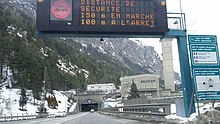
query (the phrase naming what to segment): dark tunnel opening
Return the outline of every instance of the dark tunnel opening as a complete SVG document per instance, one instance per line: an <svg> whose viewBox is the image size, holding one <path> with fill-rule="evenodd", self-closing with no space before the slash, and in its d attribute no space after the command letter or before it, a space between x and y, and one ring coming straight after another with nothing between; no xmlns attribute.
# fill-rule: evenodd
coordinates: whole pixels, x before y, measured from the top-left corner
<svg viewBox="0 0 220 124"><path fill-rule="evenodd" d="M98 111L98 104L95 100L91 99L88 99L86 100L81 104L81 108L82 112L87 112L91 110L91 109L95 109L93 110Z"/></svg>

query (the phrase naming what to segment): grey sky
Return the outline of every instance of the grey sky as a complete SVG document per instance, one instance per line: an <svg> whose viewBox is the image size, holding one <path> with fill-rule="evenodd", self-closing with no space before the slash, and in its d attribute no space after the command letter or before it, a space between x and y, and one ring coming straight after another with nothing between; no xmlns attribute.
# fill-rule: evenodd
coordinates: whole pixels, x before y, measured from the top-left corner
<svg viewBox="0 0 220 124"><path fill-rule="evenodd" d="M218 12L220 12L220 0L172 0L166 0L167 2L167 11L169 12L173 12L180 13L180 1L181 1L182 8L182 12L186 14L186 22L187 34L200 35L217 35L218 45L218 49L220 49L220 22L220 18ZM162 53L161 45L159 41L159 39L150 39L142 38L138 40L144 41L143 42L143 44L148 44L146 45L154 46L156 51L161 55ZM176 41L174 38L173 45L173 50L174 66L174 70L178 72L180 71L179 66L178 50L177 49Z"/></svg>

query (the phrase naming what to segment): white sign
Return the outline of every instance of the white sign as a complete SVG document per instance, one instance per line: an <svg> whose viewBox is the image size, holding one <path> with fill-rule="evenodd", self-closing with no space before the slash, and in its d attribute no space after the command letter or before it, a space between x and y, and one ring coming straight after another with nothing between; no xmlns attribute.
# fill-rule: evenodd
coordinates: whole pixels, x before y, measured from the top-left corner
<svg viewBox="0 0 220 124"><path fill-rule="evenodd" d="M219 79L220 79L219 75L213 75L211 76L195 76L196 80L197 88L198 91L219 91L220 88L220 84Z"/></svg>
<svg viewBox="0 0 220 124"><path fill-rule="evenodd" d="M194 50L193 55L194 63L197 64L211 64L209 63L217 64L218 63L217 58L216 52L197 52L199 51L195 52Z"/></svg>

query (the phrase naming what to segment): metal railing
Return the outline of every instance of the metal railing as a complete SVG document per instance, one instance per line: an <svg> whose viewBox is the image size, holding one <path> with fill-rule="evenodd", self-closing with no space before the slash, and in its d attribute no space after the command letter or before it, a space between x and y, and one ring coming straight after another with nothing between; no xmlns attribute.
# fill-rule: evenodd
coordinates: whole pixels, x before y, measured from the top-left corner
<svg viewBox="0 0 220 124"><path fill-rule="evenodd" d="M53 117L55 117L55 114L12 114L10 115L6 115L0 116L0 123L1 121L5 121L20 120L34 119L37 118L45 118L50 117L48 118ZM69 112L68 111L67 116L70 115L77 114L74 112Z"/></svg>
<svg viewBox="0 0 220 124"><path fill-rule="evenodd" d="M170 104L164 103L154 103L152 104L143 104L133 105L119 106L121 107L104 108L99 110L100 112L100 113L104 114L111 115L119 117L131 119L135 119L149 121L157 121L162 122L164 118L164 116L169 115L171 113Z"/></svg>
<svg viewBox="0 0 220 124"><path fill-rule="evenodd" d="M0 123L1 121L5 121L20 120L24 120L38 118L48 117L50 115L46 114L13 114L9 115L6 115L0 116Z"/></svg>

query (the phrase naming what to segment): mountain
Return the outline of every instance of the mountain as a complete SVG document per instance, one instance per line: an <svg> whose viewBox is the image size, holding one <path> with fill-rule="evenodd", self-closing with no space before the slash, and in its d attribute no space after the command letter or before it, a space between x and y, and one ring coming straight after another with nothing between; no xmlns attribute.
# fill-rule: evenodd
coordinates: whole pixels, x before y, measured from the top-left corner
<svg viewBox="0 0 220 124"><path fill-rule="evenodd" d="M71 39L80 43L86 48L88 45L92 45L95 48L101 53L112 58L117 60L122 63L123 63L123 65L130 69L135 71L137 74L144 73L154 73L158 74L162 76L162 62L159 56L156 52L153 47L149 46L146 46L142 45L140 41L133 41L126 38L106 38L101 40L96 38L75 38ZM124 75L127 75L126 72L123 72ZM92 52L87 50L86 52Z"/></svg>
<svg viewBox="0 0 220 124"><path fill-rule="evenodd" d="M140 41L133 41L126 38L104 38L104 40L100 40L99 38L43 38L36 36L35 28L36 0L1 0L0 3L1 10L0 11L0 34L1 46L0 53L1 77L3 82L11 82L15 86L21 87L24 86L34 90L39 91L43 85L42 81L46 80L46 88L53 89L64 90L66 86L69 89L76 88L85 89L86 84L97 83L104 83L113 82L117 85L120 85L119 77L125 75L130 75L148 73L155 73L160 75L162 81L162 61L152 46L143 46ZM8 79L9 73L11 73L12 78Z"/></svg>

